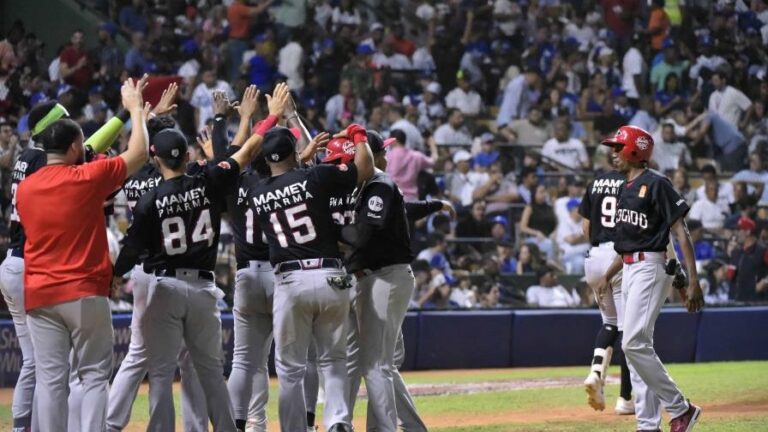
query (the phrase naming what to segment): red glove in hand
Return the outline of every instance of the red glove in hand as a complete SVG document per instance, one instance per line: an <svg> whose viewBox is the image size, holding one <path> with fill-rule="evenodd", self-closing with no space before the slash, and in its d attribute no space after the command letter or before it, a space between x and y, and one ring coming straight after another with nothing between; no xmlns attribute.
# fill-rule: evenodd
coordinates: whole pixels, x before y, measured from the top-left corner
<svg viewBox="0 0 768 432"><path fill-rule="evenodd" d="M352 124L347 127L346 132L347 137L353 141L355 145L356 145L362 142L367 142L367 136L365 128L357 124Z"/></svg>

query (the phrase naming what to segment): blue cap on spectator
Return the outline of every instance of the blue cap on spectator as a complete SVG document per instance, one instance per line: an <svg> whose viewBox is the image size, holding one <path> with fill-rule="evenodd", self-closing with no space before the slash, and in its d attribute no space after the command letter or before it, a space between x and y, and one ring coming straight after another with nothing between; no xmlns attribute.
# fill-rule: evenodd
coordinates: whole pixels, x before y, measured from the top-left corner
<svg viewBox="0 0 768 432"><path fill-rule="evenodd" d="M304 106L308 108L316 108L318 104L317 105L317 100L314 98L306 98L303 102Z"/></svg>
<svg viewBox="0 0 768 432"><path fill-rule="evenodd" d="M575 208L579 207L581 203L581 200L577 198L572 198L566 203L566 207L568 211L570 211Z"/></svg>
<svg viewBox="0 0 768 432"><path fill-rule="evenodd" d="M41 91L34 93L30 98L29 102L30 104L30 108L34 107L35 106L40 103L48 101L50 99L46 93L42 91Z"/></svg>
<svg viewBox="0 0 768 432"><path fill-rule="evenodd" d="M500 224L506 227L508 226L508 218L502 215L496 215L492 220L492 224Z"/></svg>
<svg viewBox="0 0 768 432"><path fill-rule="evenodd" d="M580 42L574 37L570 37L566 38L563 42L565 46L572 47L576 47L580 46Z"/></svg>
<svg viewBox="0 0 768 432"><path fill-rule="evenodd" d="M111 37L115 36L117 32L117 27L114 23L110 22L103 22L99 27L99 29L104 31L108 33Z"/></svg>
<svg viewBox="0 0 768 432"><path fill-rule="evenodd" d="M320 45L320 49L323 50L330 48L331 48L334 46L334 42L332 38L324 38Z"/></svg>
<svg viewBox="0 0 768 432"><path fill-rule="evenodd" d="M101 94L103 91L103 89L101 85L94 85L96 86L92 86L89 90L89 95L94 94Z"/></svg>
<svg viewBox="0 0 768 432"><path fill-rule="evenodd" d="M199 47L197 43L194 39L187 39L182 45L181 49L183 53L187 54L191 54L195 53L199 51Z"/></svg>
<svg viewBox="0 0 768 432"><path fill-rule="evenodd" d="M714 44L714 40L712 36L709 34L703 34L699 39L699 43L702 45L708 46L712 46Z"/></svg>
<svg viewBox="0 0 768 432"><path fill-rule="evenodd" d="M615 98L620 96L624 96L626 93L626 92L623 88L619 87L614 87L611 92L611 96Z"/></svg>
<svg viewBox="0 0 768 432"><path fill-rule="evenodd" d="M374 53L375 51L373 47L368 44L359 44L356 49L356 53L360 55L369 55Z"/></svg>
<svg viewBox="0 0 768 432"><path fill-rule="evenodd" d="M666 37L662 42L662 48L665 49L669 48L673 48L675 45L674 41L669 37Z"/></svg>
<svg viewBox="0 0 768 432"><path fill-rule="evenodd" d="M23 134L29 131L29 127L28 122L29 118L29 114L26 114L20 118L18 123L17 126L17 133L22 134Z"/></svg>
<svg viewBox="0 0 768 432"><path fill-rule="evenodd" d="M254 37L253 41L259 43L267 41L269 39L269 35L265 32L262 32Z"/></svg>
<svg viewBox="0 0 768 432"><path fill-rule="evenodd" d="M67 84L60 84L57 88L57 98L68 92L72 90L71 86Z"/></svg>

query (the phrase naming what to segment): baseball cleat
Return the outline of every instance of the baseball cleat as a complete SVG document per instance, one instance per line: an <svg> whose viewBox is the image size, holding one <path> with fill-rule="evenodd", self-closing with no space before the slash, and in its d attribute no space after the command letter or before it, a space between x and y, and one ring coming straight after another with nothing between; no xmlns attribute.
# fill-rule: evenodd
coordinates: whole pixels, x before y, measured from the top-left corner
<svg viewBox="0 0 768 432"><path fill-rule="evenodd" d="M584 381L584 388L588 395L588 402L591 407L596 410L601 411L605 410L604 387L604 382L596 372L592 371Z"/></svg>
<svg viewBox="0 0 768 432"><path fill-rule="evenodd" d="M635 413L635 408L633 400L626 400L622 397L618 397L616 403L614 410L616 414L621 415L631 415Z"/></svg>
<svg viewBox="0 0 768 432"><path fill-rule="evenodd" d="M336 423L327 431L330 432L353 432L353 428L349 425L342 423Z"/></svg>
<svg viewBox="0 0 768 432"><path fill-rule="evenodd" d="M688 401L689 407L687 411L682 415L671 420L670 423L670 432L691 432L701 415L702 409Z"/></svg>

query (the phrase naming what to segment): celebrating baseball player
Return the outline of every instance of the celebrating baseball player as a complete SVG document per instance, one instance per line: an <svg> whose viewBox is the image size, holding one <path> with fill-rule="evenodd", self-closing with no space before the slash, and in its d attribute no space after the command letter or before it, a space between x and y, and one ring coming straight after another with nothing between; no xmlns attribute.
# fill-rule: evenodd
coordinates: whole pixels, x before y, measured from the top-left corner
<svg viewBox="0 0 768 432"><path fill-rule="evenodd" d="M131 244L134 250L149 250L143 267L156 275L150 285L147 307L142 324L147 349L150 384L150 417L148 429L154 431L173 430L175 421L171 386L179 350L183 340L189 350L205 394L208 412L215 431L235 431L234 417L223 375L220 315L215 303L223 294L214 284L213 269L215 265L222 211L226 193L235 187L242 167L250 163L257 152L263 136L272 124L264 124L229 158L217 164L207 164L194 176L185 175L188 158L186 139L176 130L163 130L154 139L155 160L164 179L160 185L142 196L137 204L126 244ZM287 100L287 88L282 84L276 87L272 97L267 96L270 113L281 113Z"/></svg>
<svg viewBox="0 0 768 432"><path fill-rule="evenodd" d="M620 271L610 280L611 295L597 296L598 283L616 257L613 241L616 209L621 188L625 181L625 176L617 171L611 171L597 177L589 184L579 207L584 233L592 245L585 263L585 276L587 282L594 292L602 318L602 325L597 333L591 370L584 383L588 396L588 402L593 409L602 411L605 407L604 387L607 370L616 340L620 340L623 329L624 314L622 296ZM616 414L634 414L631 381L623 352L620 352L621 375L620 396L617 400L615 410Z"/></svg>
<svg viewBox="0 0 768 432"><path fill-rule="evenodd" d="M632 126L624 126L602 144L613 147L614 165L627 179L617 204L614 247L618 255L597 285L600 296L607 296L614 276L621 270L623 274L621 288L624 305L624 330L622 346L630 369L635 393L635 406L638 430L659 432L661 423L660 405L668 412L672 419L670 424L672 432L688 432L694 429L702 410L686 399L671 378L656 354L653 344L654 325L666 298L671 277L666 272L666 252L671 230L676 236L681 248L689 275L685 304L689 312L698 312L703 306L703 296L697 276L692 244L684 219L689 207L666 177L646 167L653 150L653 139L645 130Z"/></svg>
<svg viewBox="0 0 768 432"><path fill-rule="evenodd" d="M313 337L316 342L318 369L323 376L326 399L324 420L326 428L331 432L350 431L348 406L345 396L347 388L346 349L346 321L349 308L349 295L337 243L339 236L329 209L330 196L341 190L351 191L357 184L370 178L373 172L373 164L365 130L357 125L352 125L344 132L357 146L354 162L335 166L323 164L309 168L299 168L295 136L286 128L274 128L265 137L262 150L272 175L249 192L249 201L268 239L271 262L275 269L275 289L273 309L274 336L276 345L276 364L280 389L279 410L281 430L291 432L304 431L308 427L303 385L309 343Z"/></svg>

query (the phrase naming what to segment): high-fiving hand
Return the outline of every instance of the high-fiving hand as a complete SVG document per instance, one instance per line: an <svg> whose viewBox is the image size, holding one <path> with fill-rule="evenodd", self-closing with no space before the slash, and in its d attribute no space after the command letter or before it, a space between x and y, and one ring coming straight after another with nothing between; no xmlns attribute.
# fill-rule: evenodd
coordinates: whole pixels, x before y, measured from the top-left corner
<svg viewBox="0 0 768 432"><path fill-rule="evenodd" d="M147 84L148 75L145 74L141 79L135 82L130 78L124 82L121 88L121 95L123 107L130 112L137 110L142 110L144 106L142 93Z"/></svg>
<svg viewBox="0 0 768 432"><path fill-rule="evenodd" d="M266 95L269 114L278 117L282 115L289 101L290 95L288 87L285 83L278 83L275 87L271 95Z"/></svg>

